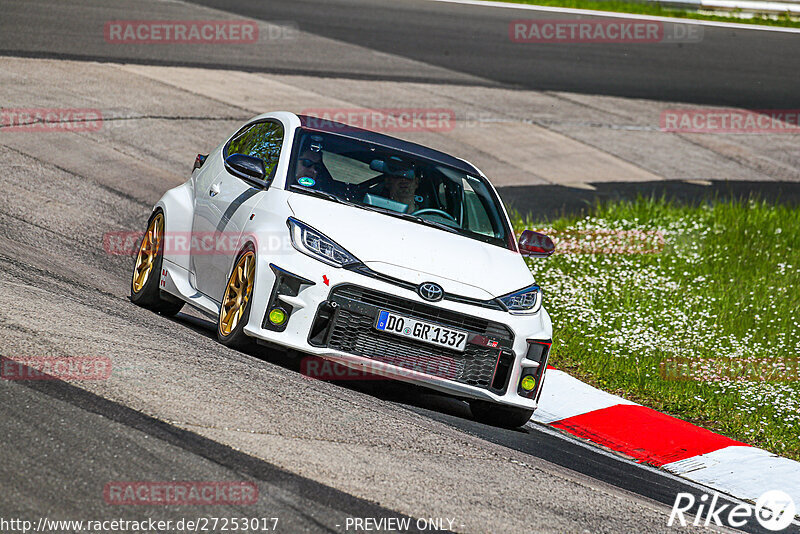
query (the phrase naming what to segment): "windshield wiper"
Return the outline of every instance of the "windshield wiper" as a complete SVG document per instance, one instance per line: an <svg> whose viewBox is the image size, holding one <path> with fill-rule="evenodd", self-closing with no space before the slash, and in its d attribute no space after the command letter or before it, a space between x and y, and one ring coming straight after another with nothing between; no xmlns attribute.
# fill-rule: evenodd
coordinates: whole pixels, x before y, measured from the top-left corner
<svg viewBox="0 0 800 534"><path fill-rule="evenodd" d="M457 228L447 225L447 224L413 215L414 214L402 214L415 220L427 225L448 231L448 232L460 234Z"/></svg>
<svg viewBox="0 0 800 534"><path fill-rule="evenodd" d="M416 222L448 231L452 233L461 234L457 229L448 225L410 214L395 211L388 209L375 206L368 206L367 209L375 210L388 215Z"/></svg>
<svg viewBox="0 0 800 534"><path fill-rule="evenodd" d="M294 191L312 196L315 196L319 198L323 198L339 203L350 205L353 205L346 201L331 193L319 190L314 189L310 189L294 184L293 184L288 187L293 191Z"/></svg>

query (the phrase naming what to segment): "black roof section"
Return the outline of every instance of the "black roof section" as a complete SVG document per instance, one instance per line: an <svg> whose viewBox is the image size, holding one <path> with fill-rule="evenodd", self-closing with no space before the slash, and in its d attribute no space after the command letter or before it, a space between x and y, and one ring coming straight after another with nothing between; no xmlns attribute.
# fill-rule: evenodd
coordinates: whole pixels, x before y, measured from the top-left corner
<svg viewBox="0 0 800 534"><path fill-rule="evenodd" d="M417 144L379 133L322 118L303 115L298 115L302 127L309 130L335 134L370 143L437 162L473 175L479 175L478 170L470 164L448 154Z"/></svg>

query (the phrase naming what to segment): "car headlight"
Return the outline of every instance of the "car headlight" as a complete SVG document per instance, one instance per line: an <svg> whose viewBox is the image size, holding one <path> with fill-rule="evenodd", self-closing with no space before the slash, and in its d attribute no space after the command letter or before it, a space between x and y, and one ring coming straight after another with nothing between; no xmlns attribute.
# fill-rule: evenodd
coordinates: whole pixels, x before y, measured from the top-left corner
<svg viewBox="0 0 800 534"><path fill-rule="evenodd" d="M543 290L537 285L533 285L519 291L500 297L499 300L505 305L509 312L516 314L532 314L538 312L542 305L543 297Z"/></svg>
<svg viewBox="0 0 800 534"><path fill-rule="evenodd" d="M292 244L297 250L323 262L336 267L343 267L361 262L342 247L320 232L309 226L289 216L286 223L289 227Z"/></svg>

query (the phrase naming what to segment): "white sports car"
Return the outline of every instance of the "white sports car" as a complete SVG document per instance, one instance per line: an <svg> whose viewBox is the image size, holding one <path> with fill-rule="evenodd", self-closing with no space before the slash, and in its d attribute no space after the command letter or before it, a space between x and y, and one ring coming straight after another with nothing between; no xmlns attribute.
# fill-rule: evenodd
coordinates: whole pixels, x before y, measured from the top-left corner
<svg viewBox="0 0 800 534"><path fill-rule="evenodd" d="M548 256L555 249L549 237L526 230L517 242L504 207L492 185L478 169L462 159L382 134L282 111L256 116L207 156L198 154L190 180L166 193L156 204L136 258L131 287L131 301L160 313L176 314L186 302L216 320L219 340L227 346L241 346L249 340L317 356L369 374L416 383L468 400L475 419L493 424L516 427L528 421L537 405L552 337L551 320L542 305L543 291L537 286L522 256Z"/></svg>

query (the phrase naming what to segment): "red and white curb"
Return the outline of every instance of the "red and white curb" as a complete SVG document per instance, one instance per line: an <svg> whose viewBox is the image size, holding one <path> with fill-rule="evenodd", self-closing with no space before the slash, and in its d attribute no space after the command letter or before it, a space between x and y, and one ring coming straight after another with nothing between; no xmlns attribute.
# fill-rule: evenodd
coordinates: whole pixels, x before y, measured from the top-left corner
<svg viewBox="0 0 800 534"><path fill-rule="evenodd" d="M770 490L780 490L788 494L800 507L800 463L742 443L603 391L588 385L555 368L548 367L538 408L532 417L533 422L545 424L629 457L638 462L652 465L699 484L744 500L755 502L759 496Z"/></svg>

